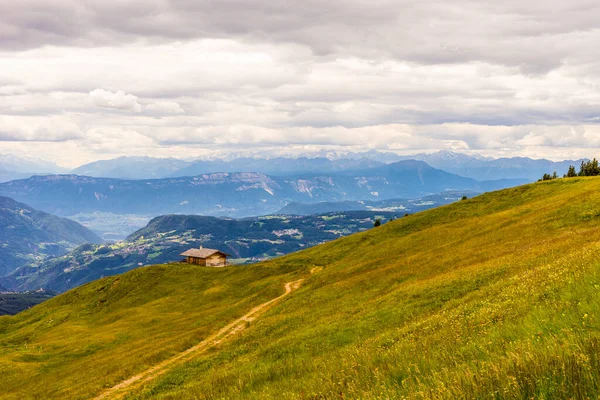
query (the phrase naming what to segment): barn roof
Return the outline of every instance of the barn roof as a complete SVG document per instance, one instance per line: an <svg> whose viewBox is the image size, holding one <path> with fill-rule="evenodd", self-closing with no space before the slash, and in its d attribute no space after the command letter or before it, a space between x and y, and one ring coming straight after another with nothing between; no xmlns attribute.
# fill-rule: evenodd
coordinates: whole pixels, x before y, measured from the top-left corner
<svg viewBox="0 0 600 400"><path fill-rule="evenodd" d="M201 248L199 249L190 249L181 254L181 256L188 257L207 258L217 253L220 253L227 256L229 255L221 251L214 249L205 248Z"/></svg>

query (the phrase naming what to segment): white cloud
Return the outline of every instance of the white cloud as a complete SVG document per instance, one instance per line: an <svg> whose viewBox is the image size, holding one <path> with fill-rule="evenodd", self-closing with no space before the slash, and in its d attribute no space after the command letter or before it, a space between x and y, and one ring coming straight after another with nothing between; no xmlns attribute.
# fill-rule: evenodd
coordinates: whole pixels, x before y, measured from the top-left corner
<svg viewBox="0 0 600 400"><path fill-rule="evenodd" d="M160 101L154 102L149 104L145 106L145 110L155 113L160 114L181 114L185 112L177 102L171 101Z"/></svg>
<svg viewBox="0 0 600 400"><path fill-rule="evenodd" d="M140 112L142 110L142 106L138 102L138 98L131 94L127 94L122 91L113 92L101 89L96 89L90 92L90 95L94 104L99 107L107 108L126 111Z"/></svg>
<svg viewBox="0 0 600 400"><path fill-rule="evenodd" d="M13 85L0 86L0 96L11 96L25 94L26 90L23 86Z"/></svg>
<svg viewBox="0 0 600 400"><path fill-rule="evenodd" d="M6 116L0 116L0 142L36 142L60 142L80 138L84 135L79 126L68 117L61 117L55 116L51 117L29 116Z"/></svg>

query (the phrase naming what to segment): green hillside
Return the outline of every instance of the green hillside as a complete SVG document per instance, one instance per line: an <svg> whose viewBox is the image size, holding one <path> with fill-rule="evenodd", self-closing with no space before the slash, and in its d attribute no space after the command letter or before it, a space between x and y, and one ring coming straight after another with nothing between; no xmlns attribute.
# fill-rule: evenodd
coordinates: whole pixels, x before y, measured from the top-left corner
<svg viewBox="0 0 600 400"><path fill-rule="evenodd" d="M600 178L571 178L529 185L488 194L406 217L370 230L263 263L221 269L168 265L139 268L123 275L102 279L65 293L14 317L0 317L0 386L4 398L88 398L104 394L108 398L162 399L249 398L445 398L599 398L600 386ZM284 294L284 283L305 279L300 286L240 325L230 324L257 306ZM106 390L138 374L142 374L112 391Z"/></svg>

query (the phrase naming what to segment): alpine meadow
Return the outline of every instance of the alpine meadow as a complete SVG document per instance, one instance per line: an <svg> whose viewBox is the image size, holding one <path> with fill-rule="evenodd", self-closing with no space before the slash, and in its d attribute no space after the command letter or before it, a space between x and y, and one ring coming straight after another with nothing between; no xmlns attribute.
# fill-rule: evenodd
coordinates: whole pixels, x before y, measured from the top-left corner
<svg viewBox="0 0 600 400"><path fill-rule="evenodd" d="M600 178L585 177L546 181L489 193L401 218L372 229L282 257L252 265L221 268L203 268L180 264L150 266L85 284L15 316L0 317L0 383L3 398L237 399L397 398L416 399L495 398L588 399L600 396L600 208Z"/></svg>

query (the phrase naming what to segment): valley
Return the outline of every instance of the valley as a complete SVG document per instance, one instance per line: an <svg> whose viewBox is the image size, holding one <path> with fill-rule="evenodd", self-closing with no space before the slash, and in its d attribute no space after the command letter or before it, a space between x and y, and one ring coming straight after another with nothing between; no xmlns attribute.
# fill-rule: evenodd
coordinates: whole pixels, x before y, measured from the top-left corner
<svg viewBox="0 0 600 400"><path fill-rule="evenodd" d="M168 215L155 218L145 227L132 234L124 241L99 245L86 244L62 256L28 264L0 279L0 285L19 291L43 289L62 292L99 278L120 273L146 265L181 261L181 253L190 248L206 247L219 249L231 254L230 262L237 264L253 263L277 257L372 228L375 220L380 219L385 223L396 216L395 212L352 211L304 216L275 215L242 219L230 219L202 216Z"/></svg>

